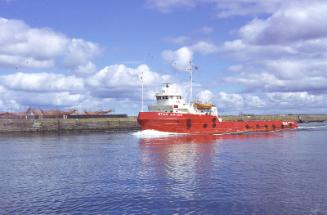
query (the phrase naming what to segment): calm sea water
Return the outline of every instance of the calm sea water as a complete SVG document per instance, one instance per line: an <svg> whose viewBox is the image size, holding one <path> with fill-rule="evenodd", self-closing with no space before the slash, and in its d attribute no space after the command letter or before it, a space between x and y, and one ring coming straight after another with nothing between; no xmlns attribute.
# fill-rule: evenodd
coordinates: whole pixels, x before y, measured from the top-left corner
<svg viewBox="0 0 327 215"><path fill-rule="evenodd" d="M58 135L0 136L0 214L327 214L327 124L304 124L298 131L218 136L176 136L160 137L155 135L143 137L129 133L108 134L104 133Z"/></svg>

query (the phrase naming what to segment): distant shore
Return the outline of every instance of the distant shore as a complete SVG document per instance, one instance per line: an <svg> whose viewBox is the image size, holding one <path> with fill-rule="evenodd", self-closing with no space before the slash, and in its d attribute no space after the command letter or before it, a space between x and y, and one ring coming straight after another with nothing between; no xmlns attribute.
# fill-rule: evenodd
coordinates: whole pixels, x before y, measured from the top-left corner
<svg viewBox="0 0 327 215"><path fill-rule="evenodd" d="M127 131L135 131L140 129L139 125L138 125L136 116L128 116L130 117L112 118L92 118L70 119L0 119L0 133L29 133L33 132L42 133L55 133L79 132L98 131L114 132ZM327 114L302 114L298 115L294 114L295 115L229 115L221 116L224 121L257 120L294 120L300 123L309 122L322 122L327 121Z"/></svg>

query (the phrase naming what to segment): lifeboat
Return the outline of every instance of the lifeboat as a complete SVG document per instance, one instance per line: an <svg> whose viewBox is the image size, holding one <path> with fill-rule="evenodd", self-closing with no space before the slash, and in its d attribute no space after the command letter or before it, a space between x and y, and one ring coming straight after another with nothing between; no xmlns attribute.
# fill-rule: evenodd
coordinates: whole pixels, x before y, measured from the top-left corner
<svg viewBox="0 0 327 215"><path fill-rule="evenodd" d="M197 109L202 110L207 109L211 109L214 105L210 103L195 103L193 104Z"/></svg>

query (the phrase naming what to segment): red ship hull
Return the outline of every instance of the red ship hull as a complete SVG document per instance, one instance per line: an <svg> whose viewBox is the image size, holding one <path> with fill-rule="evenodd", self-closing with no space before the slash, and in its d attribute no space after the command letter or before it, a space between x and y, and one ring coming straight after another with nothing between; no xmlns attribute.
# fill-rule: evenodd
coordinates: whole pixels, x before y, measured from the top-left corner
<svg viewBox="0 0 327 215"><path fill-rule="evenodd" d="M140 125L142 130L151 129L166 132L186 133L199 134L214 134L237 133L246 132L269 131L273 131L289 129L294 129L298 127L297 122L293 121L273 120L260 120L238 121L229 121L219 122L217 117L209 115L186 114L178 113L149 112L140 112L137 120Z"/></svg>

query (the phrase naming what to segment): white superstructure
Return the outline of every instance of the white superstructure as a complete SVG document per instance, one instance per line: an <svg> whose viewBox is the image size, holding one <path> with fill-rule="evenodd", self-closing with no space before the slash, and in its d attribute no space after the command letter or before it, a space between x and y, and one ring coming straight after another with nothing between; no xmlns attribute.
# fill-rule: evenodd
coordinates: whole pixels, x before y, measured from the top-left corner
<svg viewBox="0 0 327 215"><path fill-rule="evenodd" d="M156 98L157 104L153 105L149 105L148 108L150 112L157 112L180 113L187 113L205 115L211 115L218 116L217 109L214 105L210 104L192 103L187 103L183 100L181 95L175 91L173 87L168 83L165 83L160 92L156 93Z"/></svg>

